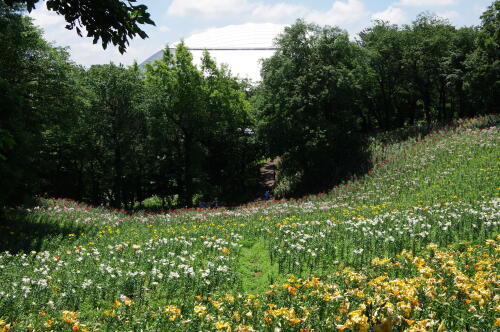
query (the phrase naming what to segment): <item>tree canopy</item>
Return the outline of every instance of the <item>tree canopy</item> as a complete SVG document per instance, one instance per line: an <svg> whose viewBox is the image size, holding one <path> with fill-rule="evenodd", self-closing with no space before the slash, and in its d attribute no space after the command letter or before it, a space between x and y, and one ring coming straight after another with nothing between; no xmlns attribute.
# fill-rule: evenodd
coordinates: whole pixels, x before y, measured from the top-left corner
<svg viewBox="0 0 500 332"><path fill-rule="evenodd" d="M286 175L299 179L303 186L293 190L300 192L318 190L327 183L333 183L353 171L351 163L363 164L361 158L363 147L358 134L358 108L359 80L358 59L360 52L359 46L349 41L348 34L336 27L320 27L299 21L284 32L277 40L278 51L271 58L264 60L262 72L263 77L260 109L258 114L260 133L272 156L281 156L286 170ZM349 153L351 158L338 158Z"/></svg>

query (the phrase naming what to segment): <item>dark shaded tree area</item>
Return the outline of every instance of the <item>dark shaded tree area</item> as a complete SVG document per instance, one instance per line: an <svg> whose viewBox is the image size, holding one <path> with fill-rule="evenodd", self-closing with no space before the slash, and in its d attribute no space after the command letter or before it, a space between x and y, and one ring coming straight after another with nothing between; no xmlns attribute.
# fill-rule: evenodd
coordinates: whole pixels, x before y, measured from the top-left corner
<svg viewBox="0 0 500 332"><path fill-rule="evenodd" d="M495 1L482 16L482 26L457 29L445 21L430 15L419 16L411 25L399 26L378 22L362 32L356 41L350 40L346 32L336 27L321 27L298 21L277 38L275 55L263 61L262 82L254 86L233 76L225 66L219 66L205 53L200 67L194 66L190 52L181 43L173 53L166 49L163 58L141 70L138 66L97 65L86 69L71 63L67 50L53 46L44 41L39 30L21 12L21 6L0 5L0 206L20 204L37 195L63 197L123 208L138 207L147 198L154 197L162 208L192 206L198 199L210 201L216 198L231 205L255 198L258 184L258 164L266 157L280 157L279 180L275 195L290 196L321 191L367 169L366 138L373 133L401 128L421 122L449 122L455 118L499 111L499 51L500 1Z"/></svg>
<svg viewBox="0 0 500 332"><path fill-rule="evenodd" d="M245 92L246 83L233 77L225 67L217 66L207 53L204 57L202 68L194 67L190 52L181 44L174 54L166 52L164 58L143 71L137 66L98 65L85 69L71 62L66 50L54 47L43 40L41 33L32 23L30 18L22 16L21 7L11 7L0 3L0 95L1 115L0 122L0 206L23 203L35 195L67 197L92 203L131 209L148 197L156 196L163 201L162 207L191 206L195 197L211 200L215 197L228 204L240 202L254 197L257 180L255 162L259 157L254 138L248 134L247 128L253 128L253 122Z"/></svg>
<svg viewBox="0 0 500 332"><path fill-rule="evenodd" d="M72 101L71 92L76 87L70 84L69 79L73 66L69 64L67 50L52 47L41 38L41 32L33 26L29 18L21 16L17 11L0 3L0 73L0 189L0 202L9 204L25 200L40 188L42 180L38 173L39 168L34 166L40 159L44 132L52 130L47 119L65 118L67 109Z"/></svg>
<svg viewBox="0 0 500 332"><path fill-rule="evenodd" d="M320 27L299 22L284 31L286 32L276 41L279 48L274 56L264 61L262 70L263 81L258 94L258 102L259 134L268 147L268 153L273 156L282 156L281 177L287 181L285 193L303 194L307 192L323 190L325 186L347 177L365 160L363 139L359 131L359 96L362 92L359 86L361 72L358 67L362 54L359 46L349 41L348 34L338 28Z"/></svg>
<svg viewBox="0 0 500 332"><path fill-rule="evenodd" d="M133 208L149 197L156 196L162 200L164 208L176 206L193 206L195 197L209 200L216 197L230 204L248 200L247 194L255 191L251 183L245 184L247 178L255 179L254 168L248 167L254 162L257 155L254 142L242 129L252 126L248 104L241 90L240 82L234 78L223 68L217 67L206 53L202 70L192 65L192 56L182 44L173 55L167 51L163 59L151 65L143 72L135 65L127 68L111 64L95 66L80 71L75 84L80 87L75 93L77 104L67 110L68 116L65 126L50 132L43 132L45 143L42 149L45 173L41 177L46 180L41 192L58 197L68 197L97 204L108 204L115 207Z"/></svg>

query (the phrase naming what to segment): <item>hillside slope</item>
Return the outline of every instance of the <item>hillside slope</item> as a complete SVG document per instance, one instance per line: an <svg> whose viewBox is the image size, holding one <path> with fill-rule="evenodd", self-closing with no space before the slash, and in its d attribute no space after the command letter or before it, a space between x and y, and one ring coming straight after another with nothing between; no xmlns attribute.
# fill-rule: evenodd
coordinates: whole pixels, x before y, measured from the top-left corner
<svg viewBox="0 0 500 332"><path fill-rule="evenodd" d="M260 203L229 210L187 210L164 214L133 214L92 207L66 200L44 200L40 206L27 210L9 211L13 223L1 225L2 249L11 251L0 253L0 331L12 330L151 331L333 331L424 331L467 330L492 331L500 325L498 314L500 299L495 293L498 287L500 197L499 157L500 129L491 117L465 121L450 129L438 131L423 138L385 145L373 141L375 168L366 176L334 188L328 193L295 200Z"/></svg>

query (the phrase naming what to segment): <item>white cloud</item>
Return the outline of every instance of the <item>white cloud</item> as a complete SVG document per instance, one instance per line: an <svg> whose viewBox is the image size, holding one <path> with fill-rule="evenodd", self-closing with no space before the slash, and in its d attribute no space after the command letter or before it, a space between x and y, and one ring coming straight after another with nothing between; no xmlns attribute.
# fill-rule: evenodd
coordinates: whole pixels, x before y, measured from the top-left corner
<svg viewBox="0 0 500 332"><path fill-rule="evenodd" d="M343 24L348 23L358 22L366 18L367 14L365 10L363 2L359 0L347 0L347 2L339 1L335 1L330 9L325 12L313 10L306 16L306 20L317 24L324 25L339 25Z"/></svg>
<svg viewBox="0 0 500 332"><path fill-rule="evenodd" d="M270 5L260 2L245 0L174 0L167 9L167 14L174 16L200 15L206 18L211 19L223 18L229 15L239 15L259 21L269 21L278 22L284 20L291 21L308 13L311 10L301 5L288 4L283 2Z"/></svg>
<svg viewBox="0 0 500 332"><path fill-rule="evenodd" d="M305 18L309 21L320 24L325 24L334 25L361 19L362 14L366 17L362 0L338 0L334 1L330 9L326 12L312 9L301 5L290 4L283 2L272 4L266 4L261 1L241 0L174 0L170 5L167 11L169 15L176 16L199 15L209 19L217 19L226 17L229 15L239 15L240 17L262 22L292 22L298 18Z"/></svg>
<svg viewBox="0 0 500 332"><path fill-rule="evenodd" d="M404 23L407 19L406 13L400 8L389 6L387 9L381 12L374 13L372 16L372 20L377 20L388 21L393 24L400 24Z"/></svg>
<svg viewBox="0 0 500 332"><path fill-rule="evenodd" d="M171 30L169 27L165 26L160 26L159 29L161 32L166 32Z"/></svg>
<svg viewBox="0 0 500 332"><path fill-rule="evenodd" d="M29 15L31 18L35 20L37 25L44 27L47 27L55 25L60 25L60 24L65 22L64 17L52 11L50 11L46 10L43 6L40 6L39 8L32 11Z"/></svg>
<svg viewBox="0 0 500 332"><path fill-rule="evenodd" d="M452 5L456 4L457 0L400 0L399 2L395 3L396 5L413 6L417 7L426 6L443 6Z"/></svg>
<svg viewBox="0 0 500 332"><path fill-rule="evenodd" d="M309 9L303 6L297 5L293 5L282 3L278 3L273 5L257 4L252 11L252 18L255 18L261 21L271 21L275 22L284 19L288 20L297 18L306 15L309 11Z"/></svg>
<svg viewBox="0 0 500 332"><path fill-rule="evenodd" d="M253 6L248 3L247 0L173 0L167 10L167 14L175 16L184 16L192 14L199 14L213 17L224 16L230 14L238 14L252 9Z"/></svg>

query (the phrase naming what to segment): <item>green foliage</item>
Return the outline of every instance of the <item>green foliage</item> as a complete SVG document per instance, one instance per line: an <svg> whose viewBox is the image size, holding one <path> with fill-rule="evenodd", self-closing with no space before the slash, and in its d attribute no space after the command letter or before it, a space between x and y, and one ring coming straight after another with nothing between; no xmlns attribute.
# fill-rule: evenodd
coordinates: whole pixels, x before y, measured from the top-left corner
<svg viewBox="0 0 500 332"><path fill-rule="evenodd" d="M167 118L165 125L172 129L163 133L171 136L166 138L173 140L172 144L178 146L176 167L173 171L179 173L178 186L181 191L182 205L191 206L192 198L196 191L195 187L196 183L202 181L200 176L203 148L201 141L201 131L208 118L208 114L205 110L205 99L203 93L203 74L192 64L192 55L182 43L176 50L175 56L166 49L164 56L160 61L147 68L146 79L149 84L147 88L150 95L155 96L151 99L152 119Z"/></svg>
<svg viewBox="0 0 500 332"><path fill-rule="evenodd" d="M482 48L488 53L489 57L493 60L498 60L499 55L500 41L500 1L497 0L492 3L482 15L481 17L482 23L481 31L479 41Z"/></svg>
<svg viewBox="0 0 500 332"><path fill-rule="evenodd" d="M484 108L491 113L498 113L500 110L500 30L500 1L494 1L481 16L482 22L477 40L477 46L467 59L467 65L469 69L468 78L469 84L473 94L477 101L475 106Z"/></svg>
<svg viewBox="0 0 500 332"><path fill-rule="evenodd" d="M249 105L243 92L243 84L231 76L229 71L224 67L219 68L206 52L203 56L201 69L196 68L192 63L192 56L183 44L179 44L174 55L167 48L162 59L147 67L146 76L146 86L148 97L146 101L151 128L154 132L150 146L160 155L155 172L160 172L155 182L162 193L179 193L182 205L191 206L193 194L201 194L209 199L216 197L230 203L241 200L240 195L250 188L252 184L244 183L254 169L250 168L256 158L255 144L246 130L254 127L249 112ZM162 174L170 174L177 180L170 182L161 179ZM236 182L244 186L235 186Z"/></svg>
<svg viewBox="0 0 500 332"><path fill-rule="evenodd" d="M97 189L92 189L94 194L101 195L106 193L106 200L114 206L120 207L133 202L136 188L142 184L136 182L141 180L140 171L143 166L143 146L145 130L145 118L139 107L143 87L139 72L132 67L126 68L112 64L101 66L92 66L86 73L85 82L88 86L90 107L86 111L82 121L87 124L87 131L83 142L89 150L85 162L89 164L97 160L99 165L92 167L88 165L88 182L92 181L97 182L96 186L104 186ZM102 197L93 197L93 201L98 202L103 201Z"/></svg>
<svg viewBox="0 0 500 332"><path fill-rule="evenodd" d="M281 178L300 177L297 190L287 194L296 194L320 190L362 169L364 165L364 146L359 131L360 119L358 109L359 80L357 60L360 54L360 48L349 40L347 33L337 28L322 28L299 21L284 32L277 40L278 51L271 58L264 60L262 72L261 105L258 115L261 139L266 142L270 155L282 157L285 167L281 169Z"/></svg>
<svg viewBox="0 0 500 332"><path fill-rule="evenodd" d="M364 75L363 83L367 93L363 102L363 112L364 122L370 128L387 130L413 124L419 120L424 119L429 122L436 121L447 122L456 117L474 114L477 110L472 104L477 97L469 93L464 78L470 70L466 64L466 59L475 48L474 44L477 37L477 30L472 28L462 28L457 30L446 21L433 16L422 14L411 25L400 27L377 21L374 26L363 31L360 35L361 39L360 44L366 52L363 69Z"/></svg>

